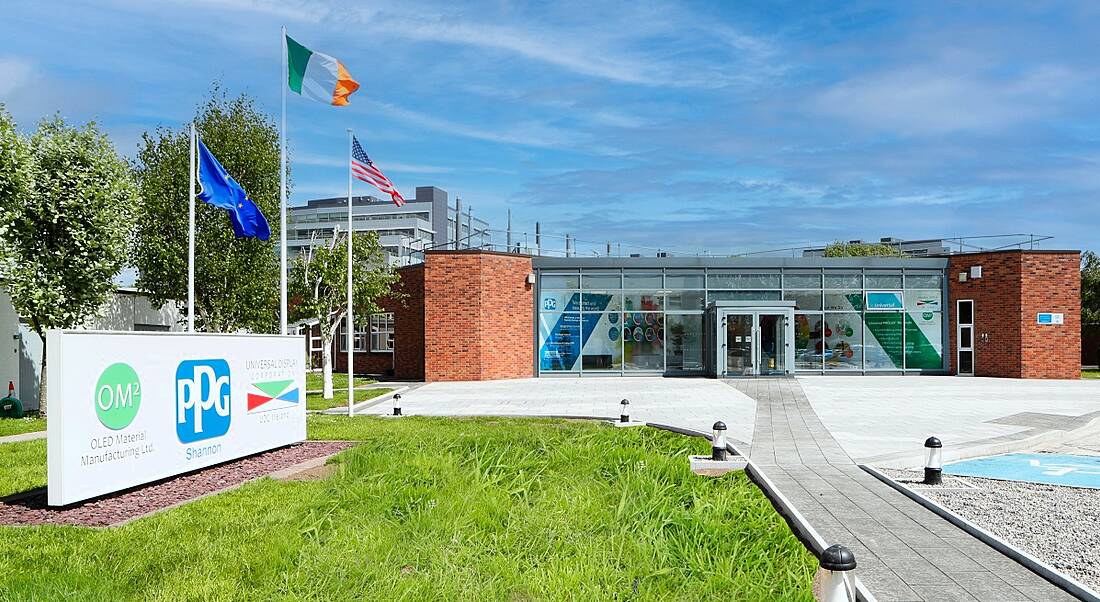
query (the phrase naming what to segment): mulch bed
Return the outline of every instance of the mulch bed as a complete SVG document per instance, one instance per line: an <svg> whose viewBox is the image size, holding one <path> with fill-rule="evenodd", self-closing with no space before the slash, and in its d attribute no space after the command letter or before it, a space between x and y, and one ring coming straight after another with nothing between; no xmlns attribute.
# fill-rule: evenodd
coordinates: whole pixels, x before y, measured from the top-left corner
<svg viewBox="0 0 1100 602"><path fill-rule="evenodd" d="M45 525L109 526L121 523L210 494L225 490L308 460L330 455L352 446L353 442L334 441L330 442L310 441L251 456L121 492L68 506L54 508L47 505L47 494L45 489L27 495L19 494L0 500L0 525Z"/></svg>

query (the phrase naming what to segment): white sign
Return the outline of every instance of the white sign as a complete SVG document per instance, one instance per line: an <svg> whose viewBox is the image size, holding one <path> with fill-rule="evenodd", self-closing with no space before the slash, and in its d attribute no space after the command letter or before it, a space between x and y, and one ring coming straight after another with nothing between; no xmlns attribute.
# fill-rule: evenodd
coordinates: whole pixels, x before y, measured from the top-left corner
<svg viewBox="0 0 1100 602"><path fill-rule="evenodd" d="M305 440L306 436L303 336L71 331L47 332L48 504L64 505Z"/></svg>
<svg viewBox="0 0 1100 602"><path fill-rule="evenodd" d="M1064 313L1037 313L1037 324L1044 325L1060 325L1064 324Z"/></svg>

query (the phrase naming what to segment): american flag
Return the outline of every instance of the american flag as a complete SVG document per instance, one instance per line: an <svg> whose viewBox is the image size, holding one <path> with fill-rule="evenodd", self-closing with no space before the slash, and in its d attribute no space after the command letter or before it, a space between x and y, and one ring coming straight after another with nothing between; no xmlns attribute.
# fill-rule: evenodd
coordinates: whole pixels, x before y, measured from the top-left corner
<svg viewBox="0 0 1100 602"><path fill-rule="evenodd" d="M390 195L394 203L399 207L405 205L405 200L390 180L381 172L364 151L357 139L353 136L351 171L356 178L374 186L382 192Z"/></svg>

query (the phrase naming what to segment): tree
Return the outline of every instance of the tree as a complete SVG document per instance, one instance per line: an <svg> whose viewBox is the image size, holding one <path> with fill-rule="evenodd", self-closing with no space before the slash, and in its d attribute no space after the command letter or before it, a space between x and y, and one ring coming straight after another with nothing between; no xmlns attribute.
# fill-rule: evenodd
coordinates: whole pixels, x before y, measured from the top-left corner
<svg viewBox="0 0 1100 602"><path fill-rule="evenodd" d="M330 400L333 396L332 371L332 342L339 326L345 321L347 311L347 235L336 231L331 240L318 242L316 236L310 247L295 257L290 269L289 284L293 319L318 319L321 332L323 360L323 397ZM380 311L376 301L384 297L395 299L402 296L392 288L398 282L398 276L388 264L376 232L354 234L352 264L354 313L358 320Z"/></svg>
<svg viewBox="0 0 1100 602"><path fill-rule="evenodd" d="M272 332L278 324L279 263L276 248L277 236L266 242L253 238L235 239L226 211L196 200L195 283L195 328L215 332L237 331ZM139 212L133 263L139 272L136 284L157 305L172 301L186 314L188 283L188 216L189 128L160 128L144 134L137 157L136 173L144 200ZM236 181L240 183L267 219L273 233L279 231L279 161L278 132L272 119L256 110L254 100L244 94L230 101L216 86L195 117L196 132Z"/></svg>
<svg viewBox="0 0 1100 602"><path fill-rule="evenodd" d="M1082 254L1081 261L1081 312L1082 324L1100 324L1100 257L1094 251L1087 251Z"/></svg>
<svg viewBox="0 0 1100 602"><path fill-rule="evenodd" d="M114 279L126 265L135 208L140 201L126 161L119 157L109 140L91 123L78 129L68 126L59 116L42 121L29 141L22 141L5 113L0 118L0 214L5 244L3 259L13 306L45 343L46 330L77 327L102 310L115 288ZM40 413L46 414L46 357L44 344L40 380Z"/></svg>
<svg viewBox="0 0 1100 602"><path fill-rule="evenodd" d="M898 248L884 243L868 243L856 242L846 243L839 241L828 244L824 251L824 257L864 257L871 256L902 257L906 256Z"/></svg>
<svg viewBox="0 0 1100 602"><path fill-rule="evenodd" d="M15 124L4 108L0 103L0 202L5 214L0 216L0 242L6 241L8 205L13 204L19 206L29 203L32 189L31 160L29 148L18 132ZM4 252L7 248L7 244L0 244L0 260L5 262L9 259Z"/></svg>

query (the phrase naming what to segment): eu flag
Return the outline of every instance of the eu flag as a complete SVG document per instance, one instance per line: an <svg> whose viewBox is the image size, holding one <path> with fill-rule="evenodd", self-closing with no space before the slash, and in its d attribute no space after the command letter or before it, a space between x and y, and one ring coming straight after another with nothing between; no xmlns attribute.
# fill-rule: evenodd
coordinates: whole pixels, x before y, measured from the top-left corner
<svg viewBox="0 0 1100 602"><path fill-rule="evenodd" d="M198 180L201 187L198 198L211 205L225 209L229 214L235 236L239 238L254 237L267 241L270 236L270 228L266 219L255 203L247 195L245 191L227 172L201 140L198 140L199 167L198 172Z"/></svg>

